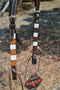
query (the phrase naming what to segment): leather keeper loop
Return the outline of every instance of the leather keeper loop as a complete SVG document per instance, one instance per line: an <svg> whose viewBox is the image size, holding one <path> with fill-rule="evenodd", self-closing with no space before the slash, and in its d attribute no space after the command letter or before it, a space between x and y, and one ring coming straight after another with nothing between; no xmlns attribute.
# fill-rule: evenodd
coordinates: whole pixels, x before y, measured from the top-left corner
<svg viewBox="0 0 60 90"><path fill-rule="evenodd" d="M11 28L15 28L17 26L14 24L10 24L9 27Z"/></svg>

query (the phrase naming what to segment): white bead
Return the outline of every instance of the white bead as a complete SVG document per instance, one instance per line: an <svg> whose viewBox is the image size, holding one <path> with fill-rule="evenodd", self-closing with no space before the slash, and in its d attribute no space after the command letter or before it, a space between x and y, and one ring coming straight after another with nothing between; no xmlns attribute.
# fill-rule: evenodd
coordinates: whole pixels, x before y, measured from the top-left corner
<svg viewBox="0 0 60 90"><path fill-rule="evenodd" d="M14 45L10 45L10 49L16 49L16 44Z"/></svg>
<svg viewBox="0 0 60 90"><path fill-rule="evenodd" d="M34 24L34 28L39 28L39 24L35 23Z"/></svg>
<svg viewBox="0 0 60 90"><path fill-rule="evenodd" d="M38 33L35 33L34 31L33 36L34 37L38 37Z"/></svg>
<svg viewBox="0 0 60 90"><path fill-rule="evenodd" d="M38 42L33 42L33 46L38 46Z"/></svg>
<svg viewBox="0 0 60 90"><path fill-rule="evenodd" d="M10 58L10 60L16 60L16 55L11 55Z"/></svg>

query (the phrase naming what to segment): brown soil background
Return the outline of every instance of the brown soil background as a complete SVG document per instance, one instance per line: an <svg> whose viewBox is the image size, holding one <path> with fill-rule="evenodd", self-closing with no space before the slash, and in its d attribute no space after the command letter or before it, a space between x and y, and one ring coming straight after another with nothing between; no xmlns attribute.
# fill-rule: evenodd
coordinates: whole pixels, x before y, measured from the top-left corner
<svg viewBox="0 0 60 90"><path fill-rule="evenodd" d="M30 45L29 46L28 48L24 48L19 45L17 41L17 70L21 72L23 83L25 83L31 75L33 70L37 72L37 76L38 75L43 79L40 85L37 90L53 90L54 86L59 85L60 85L60 0L54 0L52 1L47 1L49 2L45 1L41 2L40 7L41 7L40 20L39 38L38 43L39 41L39 46L37 51L39 52L39 56L37 56L37 58L38 60L36 65L34 67L31 62L31 60L28 64L26 79L25 81L24 78L25 72L27 64L27 62L30 55L31 57L32 53L32 40L33 24L33 19L34 21L33 14L33 3L26 3L22 5L26 5L25 4L27 5L26 9L27 8L29 4L29 8L26 10L22 9L18 9L17 12L16 26L18 35L21 39L22 42L26 44L26 43ZM8 13L6 13L2 16L4 17L0 17L0 90L9 90L9 83L8 74L10 66L10 62L9 45L10 34L9 27L9 18L5 15L8 15ZM18 78L17 82L12 80L12 84L13 90L22 90L21 85ZM39 66L39 70L37 71L38 65ZM25 6L23 6L24 9ZM26 90L26 88L23 89ZM39 59L40 57L40 61Z"/></svg>

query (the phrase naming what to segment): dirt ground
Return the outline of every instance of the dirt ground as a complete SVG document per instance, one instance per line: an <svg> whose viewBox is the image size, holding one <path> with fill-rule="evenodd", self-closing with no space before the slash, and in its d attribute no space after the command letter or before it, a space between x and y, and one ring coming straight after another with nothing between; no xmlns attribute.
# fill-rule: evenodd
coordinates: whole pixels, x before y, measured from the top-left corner
<svg viewBox="0 0 60 90"><path fill-rule="evenodd" d="M24 78L27 64L28 60L28 59L32 54L32 41L33 25L33 20L34 22L33 14L34 10L33 12L33 3L25 3L30 6L29 10L25 10L24 12L23 8L20 13L17 9L17 15L16 24L17 32L20 39L21 37L21 41L26 44L26 43L30 46L26 48L21 47L18 43L17 41L17 72L18 70L21 74L21 78L22 76L23 83L25 83L31 75L32 73L32 71L37 71L37 75L39 75L42 79L42 81L40 85L37 89L38 90L60 90L60 88L58 89L56 89L57 84L59 87L60 85L60 0L54 0L50 1L41 1L40 5L41 9L40 18L40 22L39 37L39 41L38 39L39 45L37 51L40 54L37 57L37 64L33 66L31 62L31 59L28 65L26 76L24 80ZM6 12L3 16L4 17L0 17L0 90L9 90L9 74L8 74L10 67L10 61L9 44L10 35L9 26L9 18L10 17L6 16ZM22 90L20 80L19 82L19 78L17 81L13 81L12 79L12 84L13 90ZM24 90L28 90L25 88L24 86Z"/></svg>

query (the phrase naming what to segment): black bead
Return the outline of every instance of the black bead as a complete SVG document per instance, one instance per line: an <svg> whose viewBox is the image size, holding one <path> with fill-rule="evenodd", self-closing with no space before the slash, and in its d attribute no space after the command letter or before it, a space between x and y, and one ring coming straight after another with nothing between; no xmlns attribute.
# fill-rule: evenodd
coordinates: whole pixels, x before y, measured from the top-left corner
<svg viewBox="0 0 60 90"><path fill-rule="evenodd" d="M36 57L33 57L32 60L32 64L36 64L37 62L37 61Z"/></svg>

